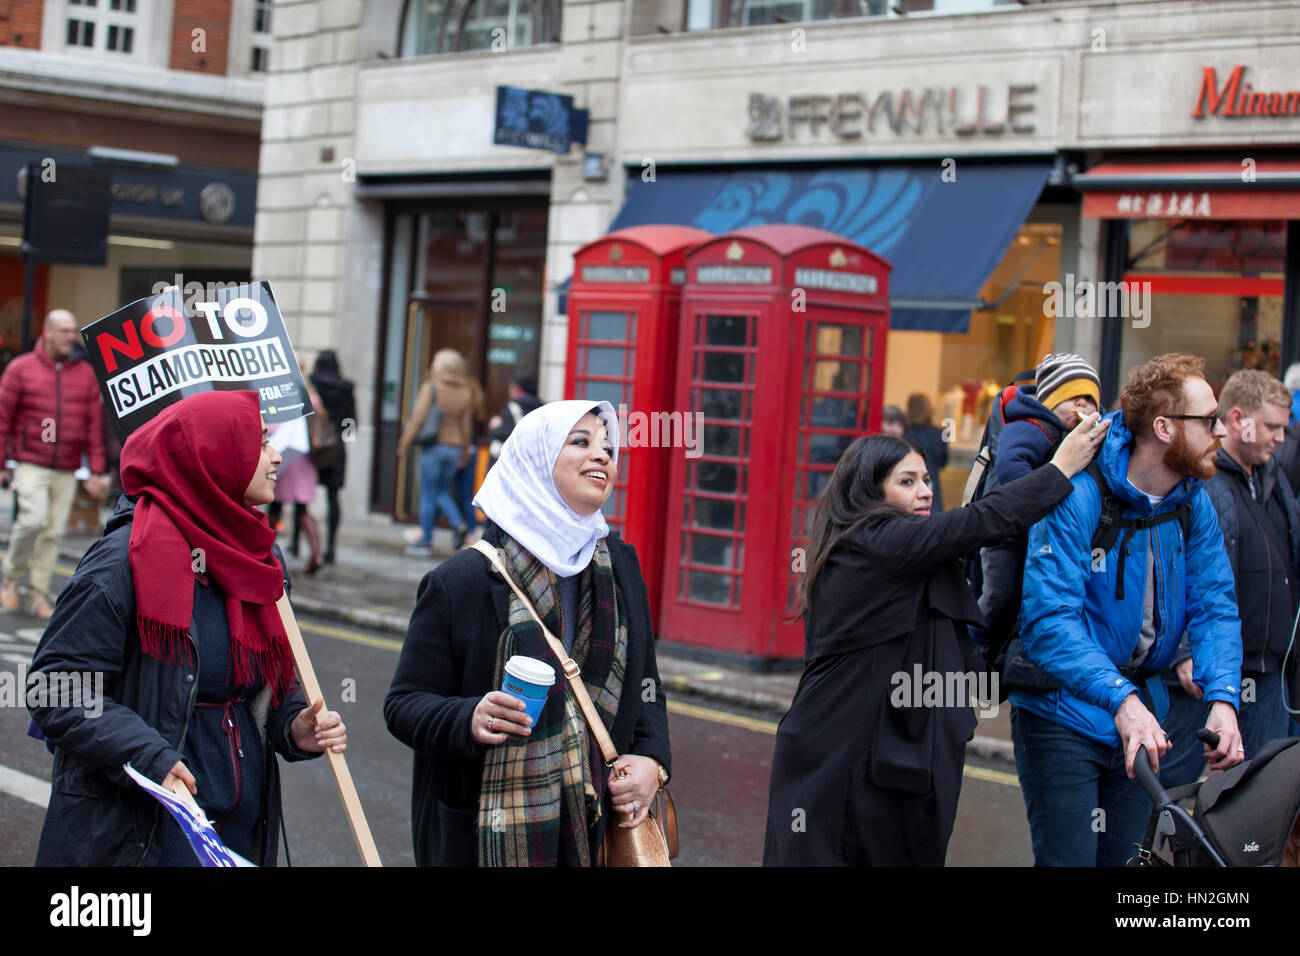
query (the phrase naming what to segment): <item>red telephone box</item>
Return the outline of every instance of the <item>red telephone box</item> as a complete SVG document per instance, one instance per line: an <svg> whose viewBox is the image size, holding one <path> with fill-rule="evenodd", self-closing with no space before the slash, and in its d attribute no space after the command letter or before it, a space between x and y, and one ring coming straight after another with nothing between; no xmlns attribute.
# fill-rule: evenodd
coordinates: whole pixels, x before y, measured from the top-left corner
<svg viewBox="0 0 1300 956"><path fill-rule="evenodd" d="M652 621L658 620L670 460L682 450L662 446L660 429L648 436L643 419L662 423L674 408L680 299L685 277L685 252L714 235L688 226L645 225L612 232L575 252L575 269L569 293L569 328L565 391L566 397L609 401L619 413L624 432L616 483L604 510L608 524L636 547L649 594ZM637 439L630 446L628 431Z"/></svg>
<svg viewBox="0 0 1300 956"><path fill-rule="evenodd" d="M793 622L805 519L844 449L856 438L880 427L888 320L888 262L866 249L821 229L776 223L738 230L695 247L687 256L687 283L683 292L676 406L703 415L702 455L673 457L659 635L671 641L770 659L803 656L802 622Z"/></svg>

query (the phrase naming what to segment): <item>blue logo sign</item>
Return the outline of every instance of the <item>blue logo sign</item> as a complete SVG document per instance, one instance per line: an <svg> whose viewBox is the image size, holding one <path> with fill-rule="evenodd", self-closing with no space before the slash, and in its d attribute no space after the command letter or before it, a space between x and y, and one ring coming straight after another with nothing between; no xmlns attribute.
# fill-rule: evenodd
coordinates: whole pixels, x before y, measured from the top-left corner
<svg viewBox="0 0 1300 956"><path fill-rule="evenodd" d="M512 87L498 86L497 90L496 119L493 143L550 151L566 155L572 143L585 144L588 124L588 110L574 110L572 96Z"/></svg>

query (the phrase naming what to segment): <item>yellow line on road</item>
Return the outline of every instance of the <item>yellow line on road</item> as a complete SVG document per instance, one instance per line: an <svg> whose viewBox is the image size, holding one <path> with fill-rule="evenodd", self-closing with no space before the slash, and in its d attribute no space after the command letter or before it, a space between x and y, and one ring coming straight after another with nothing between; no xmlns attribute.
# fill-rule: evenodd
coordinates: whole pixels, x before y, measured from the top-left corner
<svg viewBox="0 0 1300 956"><path fill-rule="evenodd" d="M968 765L963 768L964 775L977 779L1019 788L1020 784L1016 774L997 770Z"/></svg>
<svg viewBox="0 0 1300 956"><path fill-rule="evenodd" d="M676 700L669 700L667 704L669 712L739 727L750 730L774 735L779 727L776 722L747 717L696 705L684 703Z"/></svg>
<svg viewBox="0 0 1300 956"><path fill-rule="evenodd" d="M398 652L402 649L402 641L394 639L384 638L352 630L314 622L299 620L299 626L305 632L311 632L357 644Z"/></svg>

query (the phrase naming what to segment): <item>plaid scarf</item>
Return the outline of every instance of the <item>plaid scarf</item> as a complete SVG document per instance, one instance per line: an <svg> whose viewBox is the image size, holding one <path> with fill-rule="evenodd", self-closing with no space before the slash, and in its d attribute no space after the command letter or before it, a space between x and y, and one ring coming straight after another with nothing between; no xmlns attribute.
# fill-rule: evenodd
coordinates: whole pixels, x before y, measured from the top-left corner
<svg viewBox="0 0 1300 956"><path fill-rule="evenodd" d="M591 866L590 828L598 818L608 776L599 749L547 640L521 601L511 592L507 627L498 640L493 687L500 687L506 661L517 653L551 663L558 674L545 706L529 737L509 736L504 743L489 747L484 763L477 830L479 866ZM592 702L607 728L612 725L622 694L627 652L627 625L618 613L613 573L606 540L598 540L591 563L580 574L578 611L571 657L579 665ZM563 612L552 573L508 535L501 544L505 565L553 634L564 634Z"/></svg>

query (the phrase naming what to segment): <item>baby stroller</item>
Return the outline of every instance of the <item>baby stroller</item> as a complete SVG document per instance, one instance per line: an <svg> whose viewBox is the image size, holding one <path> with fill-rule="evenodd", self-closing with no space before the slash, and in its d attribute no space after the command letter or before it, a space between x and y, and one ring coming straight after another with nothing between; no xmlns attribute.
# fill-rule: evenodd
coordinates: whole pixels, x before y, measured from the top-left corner
<svg viewBox="0 0 1300 956"><path fill-rule="evenodd" d="M1166 848L1172 853L1173 867L1228 867L1300 865L1300 831L1296 830L1300 811L1300 738L1279 738L1264 745L1256 757L1220 773L1213 774L1206 780L1165 791L1155 776L1144 748L1139 749L1134 763L1135 775L1155 804L1139 853L1129 864L1140 867L1172 865L1155 853ZM1204 728L1196 733L1199 739L1215 748L1219 737ZM1194 796L1194 814L1189 814L1177 802Z"/></svg>

